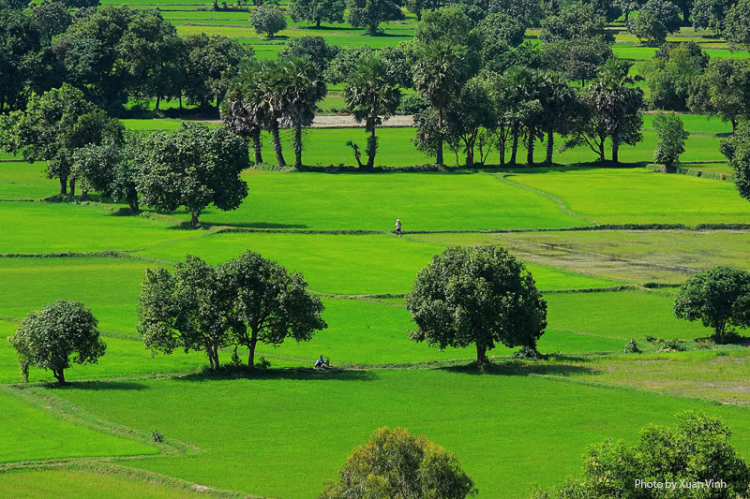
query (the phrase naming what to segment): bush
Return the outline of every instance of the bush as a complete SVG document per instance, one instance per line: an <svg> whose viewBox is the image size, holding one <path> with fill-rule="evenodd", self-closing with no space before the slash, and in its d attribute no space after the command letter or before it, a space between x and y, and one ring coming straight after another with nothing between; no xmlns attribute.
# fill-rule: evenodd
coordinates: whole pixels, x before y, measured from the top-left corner
<svg viewBox="0 0 750 499"><path fill-rule="evenodd" d="M689 132L685 131L683 122L675 113L656 115L653 120L653 124L657 134L657 144L654 153L654 161L665 166L666 172L674 172L674 164L679 160L679 156L685 151L685 142L689 135Z"/></svg>
<svg viewBox="0 0 750 499"><path fill-rule="evenodd" d="M624 349L624 353L641 353L641 350L638 348L637 343L635 339L631 339L626 345Z"/></svg>
<svg viewBox="0 0 750 499"><path fill-rule="evenodd" d="M682 352L686 350L682 340L678 339L660 339L658 343L659 343L660 347L656 352Z"/></svg>
<svg viewBox="0 0 750 499"><path fill-rule="evenodd" d="M287 28L287 23L283 12L277 5L267 4L261 6L254 11L251 17L251 23L257 33L266 33L268 38L272 38L274 34Z"/></svg>
<svg viewBox="0 0 750 499"><path fill-rule="evenodd" d="M153 430L151 435L152 439L152 441L158 443L162 443L165 441L165 437L162 433L157 430Z"/></svg>

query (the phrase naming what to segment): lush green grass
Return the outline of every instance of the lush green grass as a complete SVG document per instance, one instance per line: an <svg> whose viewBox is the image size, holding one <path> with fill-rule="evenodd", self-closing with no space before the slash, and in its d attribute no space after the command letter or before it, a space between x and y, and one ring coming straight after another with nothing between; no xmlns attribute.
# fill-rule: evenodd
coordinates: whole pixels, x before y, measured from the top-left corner
<svg viewBox="0 0 750 499"><path fill-rule="evenodd" d="M0 426L3 430L0 434L0 463L80 457L119 456L126 455L157 454L157 449L141 443L112 436L60 420L48 412L31 407L5 390L0 390Z"/></svg>
<svg viewBox="0 0 750 499"><path fill-rule="evenodd" d="M53 195L59 191L59 181L47 179L44 171L45 167L45 163L7 162L0 162L0 200L17 199L42 199Z"/></svg>
<svg viewBox="0 0 750 499"><path fill-rule="evenodd" d="M127 460L128 465L208 485L278 497L307 498L321 492L325 479L332 479L354 446L364 443L374 429L387 425L404 427L454 451L480 490L480 497L527 497L532 483L551 485L580 470L582 453L587 445L611 437L634 441L641 427L651 422L673 424L675 413L690 408L721 415L734 432L733 442L744 455L750 455L750 428L747 410L633 391L601 388L510 374L480 376L446 371L381 371L332 374L279 373L252 379L211 380L202 377L137 383L144 389L119 391L110 385L94 385L85 390L72 389L59 393L66 399L113 422L145 430L157 429L166 435L200 446L205 451L195 456Z"/></svg>
<svg viewBox="0 0 750 499"><path fill-rule="evenodd" d="M205 497L204 493L182 487L178 488L158 484L151 481L142 481L124 474L98 473L60 469L62 470L18 471L0 474L0 487L4 496L19 499L34 499L42 497L74 497L78 499L100 499L104 497L123 497L145 499L176 499L198 495Z"/></svg>
<svg viewBox="0 0 750 499"><path fill-rule="evenodd" d="M728 182L704 179L682 175L667 175L654 173L643 169L583 169L575 171L513 176L511 181L547 192L563 200L571 210L601 223L625 224L630 223L682 223L686 224L715 223L750 223L750 205L738 195L734 186Z"/></svg>
<svg viewBox="0 0 750 499"><path fill-rule="evenodd" d="M346 229L391 231L397 218L401 219L404 230L469 229L561 227L588 225L586 221L570 215L559 209L553 201L537 194L500 181L491 174L396 173L373 175L308 173L282 174L251 170L244 175L249 187L249 195L238 210L226 212L208 208L200 217L204 223L243 227L342 230ZM178 215L189 221L188 215L183 212Z"/></svg>
<svg viewBox="0 0 750 499"><path fill-rule="evenodd" d="M183 261L186 255L194 254L214 263L226 261L237 256L247 249L255 251L267 258L277 261L291 270L302 272L313 290L333 294L360 294L405 293L411 291L413 282L419 269L429 264L433 255L442 251L444 247L389 235L357 236L346 235L239 233L227 233L171 244L158 246L136 253L161 260ZM613 286L618 282L564 272L548 267L528 265L540 289L575 289Z"/></svg>
<svg viewBox="0 0 750 499"><path fill-rule="evenodd" d="M135 249L150 245L193 236L180 230L167 230L175 225L174 221L164 221L158 216L151 218L140 216L118 216L118 212L107 210L97 206L89 206L66 203L9 202L0 202L0 247L0 253L53 253L73 251L99 251L117 249Z"/></svg>

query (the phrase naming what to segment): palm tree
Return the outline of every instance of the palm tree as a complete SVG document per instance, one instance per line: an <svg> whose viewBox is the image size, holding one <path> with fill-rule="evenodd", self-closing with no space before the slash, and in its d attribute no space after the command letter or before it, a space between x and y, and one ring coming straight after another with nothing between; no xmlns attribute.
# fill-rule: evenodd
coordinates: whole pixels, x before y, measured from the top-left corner
<svg viewBox="0 0 750 499"><path fill-rule="evenodd" d="M280 136L280 125L279 121L283 116L282 110L284 105L283 99L283 95L285 72L282 68L282 60L263 60L258 66L258 71L256 79L258 83L258 106L265 110L263 128L270 131L279 168L286 166L286 164L283 154Z"/></svg>
<svg viewBox="0 0 750 499"><path fill-rule="evenodd" d="M465 56L465 49L440 41L424 45L419 52L418 60L414 68L413 79L416 90L426 98L437 111L438 117L438 130L443 131L443 114L455 96L459 94L462 87L470 76ZM437 140L436 163L441 166L444 164L443 157L442 136L438 136Z"/></svg>
<svg viewBox="0 0 750 499"><path fill-rule="evenodd" d="M252 140L254 153L255 163L260 165L263 161L262 152L262 144L260 134L263 127L268 120L267 116L270 110L262 98L258 86L257 76L259 72L259 65L255 62L243 66L240 70L239 75L230 82L226 97L220 108L222 119L228 129L239 136Z"/></svg>
<svg viewBox="0 0 750 499"><path fill-rule="evenodd" d="M358 123L365 122L365 130L371 134L368 140L366 151L368 159L366 168L371 171L374 167L374 162L378 141L375 132L376 126L381 124L393 114L400 103L401 91L389 70L388 63L377 53L368 56L362 60L347 81L344 92L344 97L347 107L353 114Z"/></svg>
<svg viewBox="0 0 750 499"><path fill-rule="evenodd" d="M322 74L317 70L314 64L307 60L295 57L289 57L280 60L278 70L281 77L277 82L275 89L282 118L281 120L282 126L294 129L294 143L295 159L294 168L302 169L302 128L311 125L314 119L317 108L317 103L324 98L327 92L326 84L322 78Z"/></svg>

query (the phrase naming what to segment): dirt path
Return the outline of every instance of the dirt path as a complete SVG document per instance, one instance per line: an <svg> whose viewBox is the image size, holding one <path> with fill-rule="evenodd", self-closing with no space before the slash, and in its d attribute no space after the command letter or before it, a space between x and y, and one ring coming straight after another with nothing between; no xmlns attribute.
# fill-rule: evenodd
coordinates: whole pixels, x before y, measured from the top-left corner
<svg viewBox="0 0 750 499"><path fill-rule="evenodd" d="M358 124L352 115L327 115L325 116L317 116L312 124L311 128L351 128L364 127L364 123ZM402 116L394 116L383 122L379 127L413 127L413 120L411 115L404 115ZM201 122L217 124L222 122L218 120L195 120Z"/></svg>

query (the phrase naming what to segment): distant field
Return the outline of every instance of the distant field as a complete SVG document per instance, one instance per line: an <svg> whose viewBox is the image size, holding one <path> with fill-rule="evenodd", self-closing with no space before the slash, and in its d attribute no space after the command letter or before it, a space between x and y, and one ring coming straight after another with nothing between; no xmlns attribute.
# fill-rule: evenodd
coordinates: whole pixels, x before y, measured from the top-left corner
<svg viewBox="0 0 750 499"><path fill-rule="evenodd" d="M214 486L291 499L312 497L320 492L326 479L332 479L354 446L365 442L373 430L384 425L405 427L454 452L479 489L481 498L527 498L531 484L551 485L580 470L581 457L587 445L611 437L634 442L641 427L649 423L675 424L674 413L690 408L720 415L734 431L733 442L745 456L750 452L750 429L746 410L685 399L664 397L644 392L598 388L514 374L481 376L443 371L375 371L321 375L297 373L260 375L257 379L208 380L204 377L135 382L142 389L120 390L94 384L87 389L59 392L64 398L111 421L146 431L156 428L164 434L199 446L205 451L196 456L127 460L127 465ZM248 418L252 419L252 431L248 430Z"/></svg>

